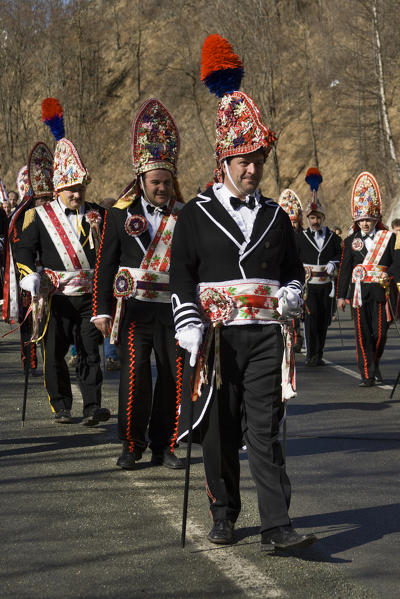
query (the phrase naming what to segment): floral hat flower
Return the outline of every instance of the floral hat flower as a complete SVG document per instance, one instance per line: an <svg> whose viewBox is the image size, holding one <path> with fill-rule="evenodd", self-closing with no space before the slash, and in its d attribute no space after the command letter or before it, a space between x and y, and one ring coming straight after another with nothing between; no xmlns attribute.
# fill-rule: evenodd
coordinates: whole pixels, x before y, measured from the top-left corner
<svg viewBox="0 0 400 599"><path fill-rule="evenodd" d="M53 195L53 157L52 153L46 144L42 142L38 142L31 151L28 161L27 169L29 184L32 189L34 197L37 198Z"/></svg>
<svg viewBox="0 0 400 599"><path fill-rule="evenodd" d="M288 188L281 192L278 202L283 209L289 216L291 221L300 222L302 218L302 207L300 199L294 191Z"/></svg>
<svg viewBox="0 0 400 599"><path fill-rule="evenodd" d="M215 155L217 163L216 176L217 180L221 180L221 163L225 158L242 154L247 154L262 148L267 156L276 138L275 134L262 122L260 112L252 98L245 93L238 90L240 86L243 74L243 66L241 60L234 52L230 43L218 34L212 34L207 37L202 47L201 78L211 92L221 99L218 105L216 127L216 142Z"/></svg>
<svg viewBox="0 0 400 599"><path fill-rule="evenodd" d="M32 188L30 184L28 173L28 166L26 165L19 170L16 181L16 184L21 202L29 198L33 198L33 192Z"/></svg>
<svg viewBox="0 0 400 599"><path fill-rule="evenodd" d="M71 141L64 137L60 139L57 143L55 150L53 166L54 167L53 178L54 190L57 191L78 184L86 184L90 182L90 176L81 159L76 148Z"/></svg>
<svg viewBox="0 0 400 599"><path fill-rule="evenodd" d="M378 184L373 175L368 172L362 172L357 178L353 186L351 202L352 213L352 217L355 222L364 218L374 218L381 221L382 211L382 205L380 192Z"/></svg>
<svg viewBox="0 0 400 599"><path fill-rule="evenodd" d="M134 168L136 176L151 170L162 168L170 171L175 178L177 170L177 163L180 146L179 132L176 124L173 118L164 105L157 98L150 98L141 105L133 123L131 140L132 158Z"/></svg>

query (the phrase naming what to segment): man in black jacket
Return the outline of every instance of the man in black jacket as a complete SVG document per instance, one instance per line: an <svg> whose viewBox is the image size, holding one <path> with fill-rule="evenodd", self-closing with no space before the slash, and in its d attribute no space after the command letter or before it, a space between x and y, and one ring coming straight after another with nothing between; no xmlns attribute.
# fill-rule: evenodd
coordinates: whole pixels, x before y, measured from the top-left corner
<svg viewBox="0 0 400 599"><path fill-rule="evenodd" d="M347 293L350 285L350 293L355 331L358 368L361 375L360 387L369 387L383 382L379 365L385 346L388 326L385 306L389 287L389 279L392 275L397 283L400 277L399 250L395 249L395 235L387 230L381 221L382 209L380 192L377 181L369 172L363 172L357 178L352 191L352 214L354 222L354 233L345 239L343 253L339 271L337 293L339 309L345 310Z"/></svg>
<svg viewBox="0 0 400 599"><path fill-rule="evenodd" d="M250 468L256 485L261 522L262 548L267 551L308 545L316 540L314 536L300 535L291 526L288 511L290 500L290 483L286 473L279 438L279 422L282 412L282 367L284 344L279 318L297 314L300 306L304 272L296 250L293 230L287 215L276 203L261 194L258 188L263 172L264 163L274 140L274 133L261 122L260 114L252 99L241 91L223 94L218 108L216 153L218 182L187 204L181 211L174 234L171 261L171 277L172 303L178 342L190 354L185 373L194 394L186 396L180 423L181 438L188 433L188 404L195 399L193 424L202 444L208 494L213 523L208 539L215 544L227 544L233 542L233 528L241 508L239 485L240 472L239 447L247 445ZM203 60L207 46L214 63L221 45L233 54L231 46L218 35L208 37L203 48ZM197 368L191 377L191 369L197 362Z"/></svg>
<svg viewBox="0 0 400 599"><path fill-rule="evenodd" d="M306 364L311 367L324 365L323 354L327 331L331 321L335 291L335 280L341 256L341 240L334 232L324 225L325 213L318 198L315 194L307 206L306 215L309 227L297 235L296 240L300 258L303 263L306 275L306 286L304 296L304 310L305 332L307 353L306 358Z"/></svg>
<svg viewBox="0 0 400 599"><path fill-rule="evenodd" d="M90 427L110 418L110 412L101 406L101 388L102 378L99 353L100 334L90 321L93 272L104 213L103 209L85 201L86 186L89 181L89 176L74 145L64 137L57 142L54 159L53 184L57 198L53 201L31 209L26 212L20 238L14 245L18 269L21 275L20 287L32 295L33 338L38 339L38 320L42 315L45 357L44 364L45 385L56 422L62 424L71 423L72 394L69 373L65 360L65 356L71 343L77 345L79 358L77 369L78 381L83 399L83 423ZM45 269L40 274L36 272L36 256Z"/></svg>
<svg viewBox="0 0 400 599"><path fill-rule="evenodd" d="M145 102L140 108L133 125L132 154L136 177L114 206L108 212L96 268L93 302L93 322L105 337L111 332L111 343L118 342L121 368L118 417L119 436L123 443L122 453L117 462L122 469L133 469L147 447L147 426L153 463L174 469L183 468L183 462L174 455L181 390L182 352L175 342L169 285L169 266L171 241L178 213L182 205L176 175L176 168L179 150L179 132L172 117L160 101L154 98ZM150 357L153 349L155 354L157 369L157 377L153 394ZM115 297L117 303L113 320Z"/></svg>

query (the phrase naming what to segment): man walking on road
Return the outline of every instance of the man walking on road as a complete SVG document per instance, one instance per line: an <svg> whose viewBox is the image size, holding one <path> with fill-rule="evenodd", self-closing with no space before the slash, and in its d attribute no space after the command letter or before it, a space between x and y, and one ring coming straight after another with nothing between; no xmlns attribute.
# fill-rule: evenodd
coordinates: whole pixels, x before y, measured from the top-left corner
<svg viewBox="0 0 400 599"><path fill-rule="evenodd" d="M341 256L341 240L334 232L324 225L325 214L317 195L319 185L322 181L322 176L317 168L309 168L305 177L311 188L312 198L306 209L306 215L309 227L296 237L296 241L300 257L305 269L306 284L304 294L304 310L305 332L307 353L305 362L308 367L324 366L323 354L327 331L331 322L335 292L335 280Z"/></svg>
<svg viewBox="0 0 400 599"><path fill-rule="evenodd" d="M133 469L147 447L147 426L152 452L152 462L173 469L184 468L183 462L174 455L181 389L182 352L175 342L169 285L169 266L172 237L178 213L182 205L176 173L179 150L179 134L174 120L160 101L154 98L145 102L140 108L134 122L132 134L132 156L136 177L118 201L108 212L96 268L93 302L93 323L104 336L111 334L111 342L118 341L121 369L118 417L119 436L123 443L122 453L116 464L124 469ZM157 378L153 394L150 357L154 349L157 367ZM117 303L111 331L114 297Z"/></svg>
<svg viewBox="0 0 400 599"><path fill-rule="evenodd" d="M385 303L389 292L389 277L393 276L397 283L400 277L400 261L394 257L400 253L395 248L396 236L387 230L382 221L382 205L379 187L375 178L369 172L362 172L356 179L352 192L352 215L354 223L354 233L345 239L343 253L339 271L337 294L339 309L345 310L348 289L351 284L350 300L351 298L356 341L357 361L361 376L360 387L370 387L376 384L384 384L379 365L385 347L388 325Z"/></svg>
<svg viewBox="0 0 400 599"><path fill-rule="evenodd" d="M242 64L227 41L217 34L206 38L202 55L202 79L220 95L216 129L217 183L188 203L181 212L174 234L171 263L171 279L172 301L178 342L190 355L190 366L197 364L196 376L190 377L190 369L186 369L186 378L191 378L195 413L193 423L202 445L209 501L213 524L207 539L216 544L232 544L234 524L241 509L239 486L240 470L239 449L244 443L248 449L249 463L256 486L261 520L261 544L265 551L310 545L317 539L314 535L300 535L292 528L288 512L291 492L279 441L279 422L282 411L282 378L281 369L284 347L280 318L297 315L302 302L301 294L304 272L296 250L293 230L287 215L276 203L261 194L258 188L263 172L264 163L275 138L273 132L262 123L258 108L248 95L235 90L240 86ZM188 406L193 398L188 394L181 418L181 438L188 434ZM219 55L222 47L225 60Z"/></svg>

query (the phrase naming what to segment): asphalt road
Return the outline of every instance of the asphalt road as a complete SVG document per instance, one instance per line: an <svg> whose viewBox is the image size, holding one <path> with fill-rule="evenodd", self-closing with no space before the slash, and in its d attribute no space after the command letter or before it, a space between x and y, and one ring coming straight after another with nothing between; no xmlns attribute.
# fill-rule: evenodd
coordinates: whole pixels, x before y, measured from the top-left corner
<svg viewBox="0 0 400 599"><path fill-rule="evenodd" d="M150 465L150 452L146 452L136 471L122 471L114 466L121 449L116 437L116 417L118 373L109 373L104 384L104 405L110 408L114 417L104 425L91 429L81 426L82 403L78 392L73 406L74 425L54 424L41 378L31 379L25 428L20 427L23 387L17 336L12 334L0 341L0 414L1 520L0 598L8 599L199 598L207 597L252 598L286 597L299 599L368 598L398 599L400 592L398 561L400 546L399 470L400 446L400 385L391 401L388 396L400 366L400 340L395 329L391 330L381 368L387 384L384 388L359 389L351 321L345 319L342 324L345 345L341 346L337 321L329 331L325 357L333 364L313 369L304 366L304 355L298 357L298 396L288 407L287 466L293 489L291 512L294 526L303 532L315 531L321 540L303 553L267 556L260 551L257 503L245 453L241 454L243 510L236 527L237 543L230 547L215 547L205 540L210 527L200 448L194 447L191 470L191 484L186 549L180 548L180 534L184 473ZM185 445L177 449L177 455L185 457ZM9 328L0 324L0 335Z"/></svg>

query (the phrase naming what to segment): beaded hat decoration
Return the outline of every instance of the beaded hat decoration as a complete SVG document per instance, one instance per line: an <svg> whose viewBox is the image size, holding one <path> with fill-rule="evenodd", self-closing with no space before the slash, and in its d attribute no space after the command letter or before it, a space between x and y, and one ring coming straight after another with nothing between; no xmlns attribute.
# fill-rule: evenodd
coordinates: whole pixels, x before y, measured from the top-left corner
<svg viewBox="0 0 400 599"><path fill-rule="evenodd" d="M288 188L281 192L279 198L278 203L288 215L291 221L300 222L302 218L302 207L300 199L294 191Z"/></svg>
<svg viewBox="0 0 400 599"><path fill-rule="evenodd" d="M1 178L0 179L0 204L4 202L8 202L8 196L5 187Z"/></svg>
<svg viewBox="0 0 400 599"><path fill-rule="evenodd" d="M28 179L35 198L50 196L53 194L53 157L52 153L46 144L42 142L38 142L31 151L28 161L27 169L28 171Z"/></svg>
<svg viewBox="0 0 400 599"><path fill-rule="evenodd" d="M26 165L19 170L16 181L16 184L20 199L21 203L24 199L25 200L33 197L33 192L32 188L30 184L28 173L28 166Z"/></svg>
<svg viewBox="0 0 400 599"><path fill-rule="evenodd" d="M77 150L71 141L66 138L62 138L57 143L55 150L53 165L53 183L55 191L61 190L68 187L79 184L86 184L90 182L90 177L88 172L80 158Z"/></svg>
<svg viewBox="0 0 400 599"><path fill-rule="evenodd" d="M382 205L380 192L378 184L373 175L368 172L362 172L357 178L353 186L351 202L352 213L352 217L355 222L364 218L372 218L380 220L382 215Z"/></svg>
<svg viewBox="0 0 400 599"><path fill-rule="evenodd" d="M318 198L317 193L320 183L322 184L323 178L318 168L312 167L307 170L305 180L309 184L312 194L311 200L307 203L306 210L306 214L307 218L312 212L318 212L325 216L325 212Z"/></svg>
<svg viewBox="0 0 400 599"><path fill-rule="evenodd" d="M262 122L260 112L252 98L239 90L243 74L243 66L241 60L233 51L231 44L224 38L218 34L212 34L207 37L203 45L201 63L201 79L213 94L221 99L218 105L216 127L216 142L215 155L217 163L216 180L222 181L221 165L225 158L242 154L247 154L262 148L267 156L276 138L275 134Z"/></svg>
<svg viewBox="0 0 400 599"><path fill-rule="evenodd" d="M177 171L177 163L180 146L179 132L176 124L173 118L164 105L157 98L150 98L141 105L133 123L131 141L132 160L136 176L154 169L168 169L175 178Z"/></svg>

